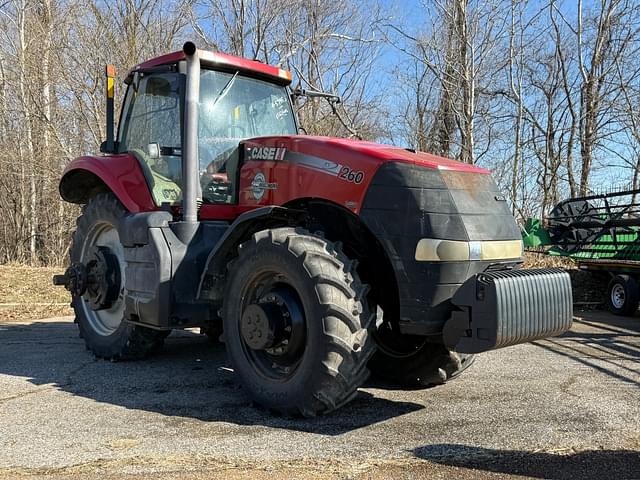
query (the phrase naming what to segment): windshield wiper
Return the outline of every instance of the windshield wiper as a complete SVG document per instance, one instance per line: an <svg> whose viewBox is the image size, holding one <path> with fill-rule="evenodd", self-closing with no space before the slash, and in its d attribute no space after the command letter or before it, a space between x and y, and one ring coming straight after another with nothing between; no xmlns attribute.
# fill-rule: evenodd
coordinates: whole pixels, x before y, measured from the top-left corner
<svg viewBox="0 0 640 480"><path fill-rule="evenodd" d="M218 102L220 100L226 95L235 81L236 77L237 77L239 72L237 70L234 75L232 77L225 85L220 91L215 99L209 108L213 109L213 108Z"/></svg>

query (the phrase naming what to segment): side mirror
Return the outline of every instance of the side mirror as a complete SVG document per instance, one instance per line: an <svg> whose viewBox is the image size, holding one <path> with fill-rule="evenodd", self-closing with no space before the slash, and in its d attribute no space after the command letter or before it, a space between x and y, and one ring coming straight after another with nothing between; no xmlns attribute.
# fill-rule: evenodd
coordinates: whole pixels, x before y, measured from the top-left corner
<svg viewBox="0 0 640 480"><path fill-rule="evenodd" d="M330 93L311 90L307 90L299 88L295 88L291 93L292 99L300 97L315 98L325 98L329 103L334 104L341 103L341 97Z"/></svg>

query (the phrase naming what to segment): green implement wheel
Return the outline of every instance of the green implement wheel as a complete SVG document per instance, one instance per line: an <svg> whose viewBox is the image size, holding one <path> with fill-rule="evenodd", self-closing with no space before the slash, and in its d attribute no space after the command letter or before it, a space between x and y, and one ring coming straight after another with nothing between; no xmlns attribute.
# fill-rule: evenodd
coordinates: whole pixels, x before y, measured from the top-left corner
<svg viewBox="0 0 640 480"><path fill-rule="evenodd" d="M640 299L640 294L638 288L638 284L634 278L628 275L617 275L609 282L607 299L608 307L611 313L622 316L631 316L637 311Z"/></svg>

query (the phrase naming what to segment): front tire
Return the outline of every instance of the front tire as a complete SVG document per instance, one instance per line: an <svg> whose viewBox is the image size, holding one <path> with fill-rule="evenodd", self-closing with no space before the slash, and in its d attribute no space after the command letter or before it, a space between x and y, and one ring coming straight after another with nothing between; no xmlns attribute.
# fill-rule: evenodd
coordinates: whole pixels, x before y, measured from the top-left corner
<svg viewBox="0 0 640 480"><path fill-rule="evenodd" d="M128 323L124 319L124 278L125 267L124 252L117 229L120 219L129 213L112 193L101 193L92 198L85 206L82 214L77 221L77 228L73 236L70 258L72 264L79 263L86 264L95 259L95 252L100 251L113 259L113 268L115 273L110 276L111 287L115 292L106 307L95 308L96 300L89 298L86 294L82 296L73 296L72 303L80 333L85 342L87 349L99 357L111 360L122 360L139 359L161 346L169 331L158 331Z"/></svg>
<svg viewBox="0 0 640 480"><path fill-rule="evenodd" d="M224 336L230 361L242 384L256 402L270 409L289 415L314 416L332 411L352 399L368 376L367 363L375 348L369 332L374 323L365 299L366 289L355 271L355 264L349 260L337 245L301 229L278 228L259 232L239 247L239 256L230 265L223 308Z"/></svg>
<svg viewBox="0 0 640 480"><path fill-rule="evenodd" d="M369 367L373 375L394 385L405 388L424 388L443 384L457 377L473 363L475 359L474 355L462 354L448 350L444 345L437 343L431 343L424 337L405 335L398 332L388 323L383 323L374 334L377 346L376 352L369 363Z"/></svg>

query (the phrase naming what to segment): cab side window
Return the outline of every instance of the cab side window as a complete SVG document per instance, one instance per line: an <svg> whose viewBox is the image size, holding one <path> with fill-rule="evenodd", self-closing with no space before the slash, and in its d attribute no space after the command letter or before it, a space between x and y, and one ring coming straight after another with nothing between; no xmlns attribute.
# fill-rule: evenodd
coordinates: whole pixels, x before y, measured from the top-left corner
<svg viewBox="0 0 640 480"><path fill-rule="evenodd" d="M129 87L123 114L123 122L120 130L119 147L120 152L129 152L136 156L140 162L150 187L155 203L159 205L166 203L175 204L181 201L181 117L180 84L179 75L171 73L155 73L148 75L143 75L138 81L134 80Z"/></svg>

